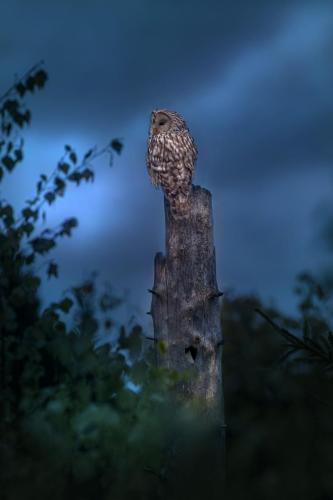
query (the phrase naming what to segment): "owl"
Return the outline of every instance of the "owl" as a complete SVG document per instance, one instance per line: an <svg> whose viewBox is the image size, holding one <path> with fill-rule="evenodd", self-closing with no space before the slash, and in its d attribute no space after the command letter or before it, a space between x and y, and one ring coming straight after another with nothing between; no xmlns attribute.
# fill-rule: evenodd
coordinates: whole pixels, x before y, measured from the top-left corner
<svg viewBox="0 0 333 500"><path fill-rule="evenodd" d="M192 178L194 170L194 164L197 158L197 148L186 124L184 119L176 112L163 109L152 111L151 117L146 160L149 174L153 184L162 188L166 197L169 202L172 215L176 218L181 218L189 214L189 199L192 187Z"/></svg>

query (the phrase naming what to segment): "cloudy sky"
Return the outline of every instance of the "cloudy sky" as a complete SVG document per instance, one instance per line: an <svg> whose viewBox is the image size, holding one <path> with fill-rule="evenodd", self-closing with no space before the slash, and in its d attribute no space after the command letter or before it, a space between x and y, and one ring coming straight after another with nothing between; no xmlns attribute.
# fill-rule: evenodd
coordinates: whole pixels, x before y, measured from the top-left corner
<svg viewBox="0 0 333 500"><path fill-rule="evenodd" d="M79 226L72 238L62 242L53 254L60 267L60 279L44 283L43 294L55 300L64 288L78 282L95 270L119 292L127 297L124 313L145 322L150 299L146 290L152 285L154 253L164 248L163 195L151 187L145 165L145 154L149 116L152 109L161 107L175 110L183 114L198 145L199 155L194 182L211 190L213 197L218 278L221 289L233 289L239 292L254 292L286 311L293 311L295 300L292 291L296 274L305 269L317 270L326 258L318 239L318 207L333 194L333 1L218 0L49 0L2 0L0 7L0 93L11 85L15 74L19 75L43 58L49 77L46 88L29 100L33 113L32 125L26 132L26 160L1 186L1 194L20 207L31 194L40 173L52 171L68 142L81 154L95 144L102 146L114 137L123 138L125 149L109 169L107 159L96 162L96 183L69 190L66 197L48 210L48 223L52 225L71 215L79 218Z"/></svg>

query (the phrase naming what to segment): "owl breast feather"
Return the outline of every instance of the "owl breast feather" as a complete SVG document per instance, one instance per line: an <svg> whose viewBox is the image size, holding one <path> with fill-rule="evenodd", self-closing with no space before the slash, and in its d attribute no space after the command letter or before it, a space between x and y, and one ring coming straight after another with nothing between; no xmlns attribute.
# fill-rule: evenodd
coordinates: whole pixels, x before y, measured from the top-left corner
<svg viewBox="0 0 333 500"><path fill-rule="evenodd" d="M191 178L194 170L194 162L196 158L196 149L192 138L187 130L177 132L170 132L162 134L151 135L149 139L147 159L147 163L149 174L154 185L159 185L165 188L172 179L172 184L185 182L186 183L191 182Z"/></svg>

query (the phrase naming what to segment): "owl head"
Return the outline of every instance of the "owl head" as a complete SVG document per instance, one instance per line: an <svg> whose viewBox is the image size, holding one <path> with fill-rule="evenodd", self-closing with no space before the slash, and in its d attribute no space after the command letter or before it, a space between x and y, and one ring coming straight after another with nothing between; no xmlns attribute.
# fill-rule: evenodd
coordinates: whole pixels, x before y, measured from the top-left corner
<svg viewBox="0 0 333 500"><path fill-rule="evenodd" d="M178 132L182 130L187 129L186 124L182 116L175 112L164 109L152 111L151 116L150 128L150 132L152 135L168 133L172 131L174 132Z"/></svg>

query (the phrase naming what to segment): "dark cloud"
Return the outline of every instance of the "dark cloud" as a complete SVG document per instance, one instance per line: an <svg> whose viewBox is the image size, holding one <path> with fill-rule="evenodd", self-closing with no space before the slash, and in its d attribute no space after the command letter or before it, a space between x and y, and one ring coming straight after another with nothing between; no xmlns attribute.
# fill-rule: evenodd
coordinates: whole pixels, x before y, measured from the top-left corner
<svg viewBox="0 0 333 500"><path fill-rule="evenodd" d="M61 266L63 279L55 288L45 287L50 297L86 275L97 266L102 276L112 281L119 290L134 289L133 301L145 312L150 302L145 289L151 286L153 255L164 246L164 227L162 195L150 186L144 163L149 110L160 106L178 110L184 114L199 145L196 181L213 191L216 242L219 278L223 286L257 291L276 298L286 309L291 303L291 287L294 274L311 263L318 256L308 241L310 237L309 217L327 187L333 160L331 133L333 122L333 71L331 61L333 41L333 7L325 2L292 1L288 2L198 0L140 1L67 1L49 2L12 0L1 6L2 32L0 36L1 74L4 88L11 83L11 77L43 58L51 77L46 89L32 99L33 125L27 136L27 160L24 168L14 173L2 186L18 205L28 198L40 172L50 170L60 155L63 143L75 144L83 152L96 142L102 143L114 136L124 137L125 150L111 171L104 160L98 163L95 184L71 192L48 213L50 224L69 215L76 215L81 223L76 235L60 247L56 254Z"/></svg>
<svg viewBox="0 0 333 500"><path fill-rule="evenodd" d="M331 136L333 125L333 102L330 95L333 84L333 67L330 62L333 45L333 9L303 9L298 17L290 16L282 25L279 31L267 39L265 44L245 52L219 81L214 83L211 90L203 100L200 108L208 107L209 118L206 127L197 126L197 133L205 148L206 160L211 175L219 175L223 182L256 182L258 175L271 178L275 175L282 175L287 170L303 170L309 168L331 167L333 162L333 147Z"/></svg>
<svg viewBox="0 0 333 500"><path fill-rule="evenodd" d="M50 127L64 127L64 121L70 129L70 121L81 119L81 127L91 130L91 121L98 127L127 120L137 113L161 103L185 97L196 91L209 80L217 63L227 64L234 53L240 51L244 43L251 44L262 39L267 32L273 29L284 11L281 7L277 9L273 3L262 1L248 2L244 0L239 2L212 0L204 3L197 0L141 1L127 0L120 2L45 2L26 2L13 0L4 12L3 37L12 43L12 50L7 55L7 64L2 71L19 71L41 58L45 59L51 78L49 86L41 100L41 107L44 111L43 118L52 116Z"/></svg>

